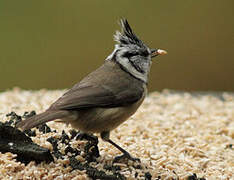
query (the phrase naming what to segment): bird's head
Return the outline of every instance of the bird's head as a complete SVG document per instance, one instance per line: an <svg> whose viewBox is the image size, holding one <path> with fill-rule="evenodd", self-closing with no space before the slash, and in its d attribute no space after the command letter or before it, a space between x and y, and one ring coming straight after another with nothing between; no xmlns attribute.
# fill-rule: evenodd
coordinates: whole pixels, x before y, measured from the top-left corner
<svg viewBox="0 0 234 180"><path fill-rule="evenodd" d="M127 20L125 19L121 19L120 22L122 30L122 32L117 31L115 35L114 34L114 39L117 43L113 52L108 56L106 60L112 60L119 64L124 70L131 74L135 77L147 83L149 71L150 71L150 67L152 62L151 59L156 56L166 54L166 51L158 49L151 49L138 38L132 30Z"/></svg>

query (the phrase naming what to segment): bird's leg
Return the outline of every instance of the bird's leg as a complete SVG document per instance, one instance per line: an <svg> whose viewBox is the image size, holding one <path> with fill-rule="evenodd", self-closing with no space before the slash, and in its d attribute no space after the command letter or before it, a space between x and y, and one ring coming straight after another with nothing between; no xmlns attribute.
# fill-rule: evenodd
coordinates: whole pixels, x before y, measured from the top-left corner
<svg viewBox="0 0 234 180"><path fill-rule="evenodd" d="M110 132L108 131L103 131L105 132L101 132L101 137L103 140L108 142L114 146L118 149L123 153L123 155L117 156L115 157L113 162L117 162L122 159L126 158L133 161L139 161L140 163L140 159L139 158L135 158L130 155L130 153L125 150L121 147L115 143L109 138L110 134Z"/></svg>
<svg viewBox="0 0 234 180"><path fill-rule="evenodd" d="M126 158L133 161L139 161L140 163L140 159L139 158L135 158L130 155L130 153L125 150L111 140L109 139L110 140L106 141L110 143L118 149L123 153L122 155L118 156L115 157L113 162L117 162L121 160L122 159Z"/></svg>

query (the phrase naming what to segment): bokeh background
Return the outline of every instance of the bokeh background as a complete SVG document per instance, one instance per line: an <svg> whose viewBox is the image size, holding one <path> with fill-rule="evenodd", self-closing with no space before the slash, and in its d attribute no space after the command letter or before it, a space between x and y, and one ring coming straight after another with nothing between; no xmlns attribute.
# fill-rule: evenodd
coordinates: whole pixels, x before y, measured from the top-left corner
<svg viewBox="0 0 234 180"><path fill-rule="evenodd" d="M145 1L121 0L116 1L112 0L69 0L33 1L17 0L13 1L1 0L0 5L0 92L17 86L26 89L39 89L43 88L54 89L69 88L103 63L104 59L112 52L114 46L113 33L119 29L118 20L122 17L126 17L136 33L142 40L152 48L161 48L168 51L168 56L157 57L154 61L151 71L149 87L150 91L159 90L166 88L178 90L221 91L234 91L234 0L183 0L179 1L163 0L149 0Z"/></svg>

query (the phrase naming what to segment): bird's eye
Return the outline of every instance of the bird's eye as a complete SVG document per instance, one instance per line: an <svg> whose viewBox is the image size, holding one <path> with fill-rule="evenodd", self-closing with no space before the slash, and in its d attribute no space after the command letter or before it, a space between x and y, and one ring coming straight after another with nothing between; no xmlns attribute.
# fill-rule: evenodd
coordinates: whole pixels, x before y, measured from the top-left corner
<svg viewBox="0 0 234 180"><path fill-rule="evenodd" d="M149 52L147 50L142 52L142 56L146 56L145 57L149 55Z"/></svg>
<svg viewBox="0 0 234 180"><path fill-rule="evenodd" d="M139 53L135 52L125 52L127 53L123 54L123 57L129 58L133 56L139 55Z"/></svg>

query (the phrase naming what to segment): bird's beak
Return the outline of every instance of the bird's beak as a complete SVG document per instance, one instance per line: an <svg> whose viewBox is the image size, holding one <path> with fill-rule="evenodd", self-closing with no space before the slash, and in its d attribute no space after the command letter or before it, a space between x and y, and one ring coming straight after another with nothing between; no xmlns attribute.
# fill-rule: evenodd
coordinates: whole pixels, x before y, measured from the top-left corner
<svg viewBox="0 0 234 180"><path fill-rule="evenodd" d="M167 53L167 51L160 49L151 49L151 58L156 57L158 55L166 55Z"/></svg>

